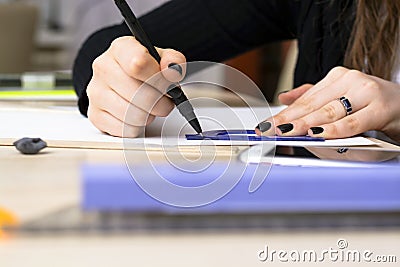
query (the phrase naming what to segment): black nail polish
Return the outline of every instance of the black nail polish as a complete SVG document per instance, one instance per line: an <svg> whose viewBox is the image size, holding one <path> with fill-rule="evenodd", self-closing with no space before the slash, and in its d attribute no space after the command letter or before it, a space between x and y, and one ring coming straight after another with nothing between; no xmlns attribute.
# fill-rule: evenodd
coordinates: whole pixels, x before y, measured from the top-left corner
<svg viewBox="0 0 400 267"><path fill-rule="evenodd" d="M285 93L287 93L291 90L286 90L281 92L280 93L279 91L278 96Z"/></svg>
<svg viewBox="0 0 400 267"><path fill-rule="evenodd" d="M180 73L180 75L182 75L183 71L181 66L175 63L170 63L168 66L168 68L173 69Z"/></svg>
<svg viewBox="0 0 400 267"><path fill-rule="evenodd" d="M262 132L266 132L267 131L271 128L272 124L270 123L271 122L266 121L262 122L258 125L255 127L258 129Z"/></svg>
<svg viewBox="0 0 400 267"><path fill-rule="evenodd" d="M284 124L277 126L280 130L282 133L286 133L292 131L294 127L293 124L289 123L288 124Z"/></svg>
<svg viewBox="0 0 400 267"><path fill-rule="evenodd" d="M321 127L311 127L310 129L313 133L313 134L317 135L315 134L320 134L324 132L324 129Z"/></svg>

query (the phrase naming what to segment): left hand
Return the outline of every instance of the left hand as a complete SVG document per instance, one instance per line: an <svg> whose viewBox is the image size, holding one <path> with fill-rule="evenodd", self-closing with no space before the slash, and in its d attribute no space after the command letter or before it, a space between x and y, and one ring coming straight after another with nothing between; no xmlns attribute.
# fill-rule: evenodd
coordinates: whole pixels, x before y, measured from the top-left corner
<svg viewBox="0 0 400 267"><path fill-rule="evenodd" d="M308 135L327 139L342 138L353 136L371 130L380 130L395 141L400 141L400 85L354 70L350 70L343 67L336 67L330 71L326 77L314 86L303 86L289 92L287 97L280 95L281 100L297 98L289 102L290 106L265 122L271 122L272 127L268 128L268 123L261 124L255 131L260 135L271 135L276 134L284 136ZM343 103L338 100L342 97L347 98L352 105L352 113L347 115Z"/></svg>

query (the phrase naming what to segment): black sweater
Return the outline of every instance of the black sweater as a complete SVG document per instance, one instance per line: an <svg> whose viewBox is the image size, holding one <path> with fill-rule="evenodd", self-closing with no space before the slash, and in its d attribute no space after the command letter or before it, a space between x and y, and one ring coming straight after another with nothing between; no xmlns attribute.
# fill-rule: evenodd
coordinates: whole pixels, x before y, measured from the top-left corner
<svg viewBox="0 0 400 267"><path fill-rule="evenodd" d="M322 79L333 67L343 65L344 55L352 27L355 15L355 0L203 0L174 0L140 18L143 27L148 34L154 45L164 48L172 48L180 51L186 56L188 61L222 61L269 42L297 39L299 51L295 72L294 85L298 86L305 83L315 83ZM119 37L131 34L124 23L101 30L92 35L83 45L75 61L73 72L74 87L79 97L79 107L82 114L86 115L88 106L88 99L86 93L86 88L92 76L91 66L94 59L107 50L113 40Z"/></svg>

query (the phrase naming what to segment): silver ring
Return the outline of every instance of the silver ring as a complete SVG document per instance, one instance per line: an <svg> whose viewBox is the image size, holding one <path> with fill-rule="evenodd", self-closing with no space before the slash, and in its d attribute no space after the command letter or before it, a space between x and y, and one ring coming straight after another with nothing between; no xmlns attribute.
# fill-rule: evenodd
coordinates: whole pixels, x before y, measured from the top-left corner
<svg viewBox="0 0 400 267"><path fill-rule="evenodd" d="M343 148L338 148L337 151L337 153L342 154L346 153L348 150L348 148L341 147Z"/></svg>
<svg viewBox="0 0 400 267"><path fill-rule="evenodd" d="M339 98L339 100L342 104L345 110L346 114L346 116L351 114L353 110L352 107L352 106L350 102L346 97L343 96Z"/></svg>

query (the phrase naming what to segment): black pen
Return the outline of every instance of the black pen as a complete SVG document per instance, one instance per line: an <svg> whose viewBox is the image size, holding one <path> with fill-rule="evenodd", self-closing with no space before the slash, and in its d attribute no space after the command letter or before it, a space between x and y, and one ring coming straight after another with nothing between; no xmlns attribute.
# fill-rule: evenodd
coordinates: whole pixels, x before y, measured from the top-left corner
<svg viewBox="0 0 400 267"><path fill-rule="evenodd" d="M125 0L115 0L115 3L123 16L128 27L137 40L145 47L147 48L151 56L159 63L161 62L161 58L154 46L151 43L147 35L144 31L135 15ZM203 133L199 122L195 114L192 106L187 98L183 92L179 84L177 83L172 85L167 89L167 93L172 99L179 111L183 116L189 123L198 134Z"/></svg>

